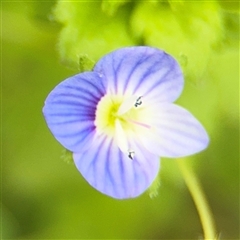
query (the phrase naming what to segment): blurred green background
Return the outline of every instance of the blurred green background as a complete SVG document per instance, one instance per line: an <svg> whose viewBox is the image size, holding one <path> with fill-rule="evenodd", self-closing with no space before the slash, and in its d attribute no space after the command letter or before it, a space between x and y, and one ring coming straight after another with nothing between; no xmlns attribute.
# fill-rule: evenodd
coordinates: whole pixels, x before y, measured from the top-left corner
<svg viewBox="0 0 240 240"><path fill-rule="evenodd" d="M159 177L160 183L157 196L151 199L148 192L135 199L123 200L116 200L103 195L88 185L73 165L60 158L63 149L51 134L46 125L42 113L42 108L46 97L53 87L66 78L88 67L89 62L95 61L103 55L119 47L137 45L148 45L158 47L172 54L181 63L186 79L185 88L181 97L177 102L193 113L205 126L211 138L211 142L207 150L186 159L193 168L200 180L212 210L220 239L239 239L239 48L239 2L215 1L208 2L168 1L105 1L65 2L45 1L12 2L1 1L2 27L1 45L2 75L2 215L2 239L199 239L203 235L197 211L179 170L176 161L171 159L163 159Z"/></svg>

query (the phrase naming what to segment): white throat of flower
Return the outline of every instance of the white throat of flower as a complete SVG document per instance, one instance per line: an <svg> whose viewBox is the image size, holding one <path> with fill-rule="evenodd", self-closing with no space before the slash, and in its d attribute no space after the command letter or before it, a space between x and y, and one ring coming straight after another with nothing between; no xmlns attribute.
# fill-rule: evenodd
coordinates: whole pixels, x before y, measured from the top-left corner
<svg viewBox="0 0 240 240"><path fill-rule="evenodd" d="M142 128L146 128L150 129L152 127L145 123L146 117L143 113L144 105L142 96L128 96L110 95L106 95L102 97L97 106L95 123L96 129L99 134L103 133L114 138L120 150L128 155L129 158L133 160L135 154L134 150L130 148L128 137L135 132Z"/></svg>

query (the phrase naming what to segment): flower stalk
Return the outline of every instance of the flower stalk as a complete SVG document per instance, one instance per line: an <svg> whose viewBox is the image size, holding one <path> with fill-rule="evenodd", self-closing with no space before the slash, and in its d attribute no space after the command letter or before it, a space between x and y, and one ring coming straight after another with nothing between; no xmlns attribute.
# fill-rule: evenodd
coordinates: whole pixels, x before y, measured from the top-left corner
<svg viewBox="0 0 240 240"><path fill-rule="evenodd" d="M202 226L205 240L213 240L217 239L217 235L216 233L214 220L209 206L205 195L198 179L189 165L186 160L182 159L178 159L177 162L182 174L186 184L192 197L198 212L199 216Z"/></svg>

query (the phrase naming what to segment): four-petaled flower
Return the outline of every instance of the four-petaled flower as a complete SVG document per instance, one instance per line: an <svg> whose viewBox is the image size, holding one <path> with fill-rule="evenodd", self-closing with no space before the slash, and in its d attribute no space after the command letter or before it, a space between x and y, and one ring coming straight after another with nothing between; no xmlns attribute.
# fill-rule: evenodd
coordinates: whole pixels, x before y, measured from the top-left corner
<svg viewBox="0 0 240 240"><path fill-rule="evenodd" d="M209 140L207 133L199 122L186 110L172 103L179 97L183 88L183 76L179 66L173 57L158 49L149 47L129 47L113 51L99 60L92 71L81 73L67 79L54 88L47 98L43 110L48 126L55 137L65 148L73 152L73 158L76 166L88 183L101 192L114 198L133 198L143 193L151 184L158 173L160 165L160 157L168 157L173 158L182 157L196 153L207 147Z"/></svg>

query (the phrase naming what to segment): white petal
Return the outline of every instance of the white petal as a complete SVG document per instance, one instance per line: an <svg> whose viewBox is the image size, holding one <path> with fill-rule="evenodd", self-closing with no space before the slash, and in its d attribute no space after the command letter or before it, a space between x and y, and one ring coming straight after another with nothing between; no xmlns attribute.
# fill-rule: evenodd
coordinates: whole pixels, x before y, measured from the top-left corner
<svg viewBox="0 0 240 240"><path fill-rule="evenodd" d="M209 138L205 130L195 117L194 117L186 110L174 104L166 103L158 106L158 111L153 109L151 111L151 124L152 128L149 130L145 128L138 129L137 133L139 139L146 149L153 153L158 155L162 157L168 157L172 158L188 156L199 152L205 149L209 142Z"/></svg>
<svg viewBox="0 0 240 240"><path fill-rule="evenodd" d="M127 138L120 122L117 118L115 121L115 139L117 144L119 148L123 153L127 153L129 149L128 142Z"/></svg>
<svg viewBox="0 0 240 240"><path fill-rule="evenodd" d="M124 100L120 106L117 113L119 115L121 115L125 113L130 110L130 109L134 107L134 103L135 104L138 97L134 96L129 96L131 97L128 97L125 99Z"/></svg>

